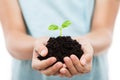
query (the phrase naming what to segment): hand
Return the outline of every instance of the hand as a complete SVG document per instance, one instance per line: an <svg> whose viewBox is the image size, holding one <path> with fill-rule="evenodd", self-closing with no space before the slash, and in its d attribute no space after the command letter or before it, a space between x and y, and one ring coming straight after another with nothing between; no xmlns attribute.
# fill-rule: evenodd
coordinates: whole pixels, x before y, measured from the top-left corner
<svg viewBox="0 0 120 80"><path fill-rule="evenodd" d="M71 77L75 75L76 75L80 74L78 75L82 74L90 72L90 71L92 67L93 52L93 48L91 44L89 43L91 42L86 41L88 40L82 39L80 40L79 41L82 46L82 49L84 53L79 61L78 57L77 59L77 55L76 57L74 54L69 57L65 57L64 60L66 67L61 68L60 70L60 74L58 75L66 77Z"/></svg>
<svg viewBox="0 0 120 80"><path fill-rule="evenodd" d="M43 40L39 39L35 42L34 52L33 50L32 64L32 68L39 71L44 74L48 76L52 75L56 75L60 69L61 67L62 69L63 64L60 62L54 63L56 62L56 58L55 57L51 57L45 60L40 60L36 57L38 57L38 55L44 56L43 57L47 55L48 51L47 47L45 45L48 39L47 40L43 38L41 39Z"/></svg>

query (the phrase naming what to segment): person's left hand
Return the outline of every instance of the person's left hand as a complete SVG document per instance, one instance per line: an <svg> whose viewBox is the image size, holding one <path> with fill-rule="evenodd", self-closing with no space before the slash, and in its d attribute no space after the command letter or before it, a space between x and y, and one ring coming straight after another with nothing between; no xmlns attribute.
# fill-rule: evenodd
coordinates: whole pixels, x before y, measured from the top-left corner
<svg viewBox="0 0 120 80"><path fill-rule="evenodd" d="M73 54L69 57L66 57L64 58L65 66L60 69L60 71L59 76L64 77L71 77L75 75L76 75L80 74L78 75L90 72L92 68L92 64L93 54L94 53L92 45L91 46L90 42L86 41L88 40L82 39L80 40L79 41L82 46L82 49L84 53L81 58L80 60L77 58L78 57Z"/></svg>

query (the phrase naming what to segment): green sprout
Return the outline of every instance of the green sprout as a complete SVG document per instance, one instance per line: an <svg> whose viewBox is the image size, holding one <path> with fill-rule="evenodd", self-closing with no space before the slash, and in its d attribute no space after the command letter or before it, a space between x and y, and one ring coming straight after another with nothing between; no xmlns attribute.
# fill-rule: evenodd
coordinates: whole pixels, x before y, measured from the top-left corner
<svg viewBox="0 0 120 80"><path fill-rule="evenodd" d="M64 21L60 27L58 25L54 24L51 25L47 28L50 30L59 30L60 32L60 36L62 36L62 32L63 28L67 28L70 24L71 26L71 21L67 20L65 22Z"/></svg>

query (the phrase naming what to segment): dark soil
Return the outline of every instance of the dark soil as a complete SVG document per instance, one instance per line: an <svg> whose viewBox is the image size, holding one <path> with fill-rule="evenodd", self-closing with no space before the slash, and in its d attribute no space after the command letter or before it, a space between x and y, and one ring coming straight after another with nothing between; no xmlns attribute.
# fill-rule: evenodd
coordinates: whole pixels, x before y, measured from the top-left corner
<svg viewBox="0 0 120 80"><path fill-rule="evenodd" d="M70 36L64 36L60 37L60 36L56 38L51 37L48 41L46 46L48 49L48 55L44 57L43 57L39 55L38 58L38 59L42 60L46 59L50 57L56 57L58 62L59 61L60 61L64 63L63 58L67 56L70 57L71 54L74 54L80 59L83 53L83 51L81 49L81 44L79 44L76 40L72 40Z"/></svg>

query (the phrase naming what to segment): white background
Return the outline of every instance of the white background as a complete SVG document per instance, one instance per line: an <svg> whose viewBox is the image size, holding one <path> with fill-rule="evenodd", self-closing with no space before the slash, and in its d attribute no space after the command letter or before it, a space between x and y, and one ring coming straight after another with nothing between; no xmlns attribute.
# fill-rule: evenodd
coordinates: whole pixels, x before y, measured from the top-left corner
<svg viewBox="0 0 120 80"><path fill-rule="evenodd" d="M110 80L120 80L120 75L119 77L120 73L120 9L119 11L119 15L117 17L116 21L114 34L112 46L110 47L109 52L108 58L109 60L109 69L110 67L109 72L109 76ZM5 47L5 43L2 30L1 27L1 23L0 26L0 80L11 80L11 62L12 58L7 51Z"/></svg>

